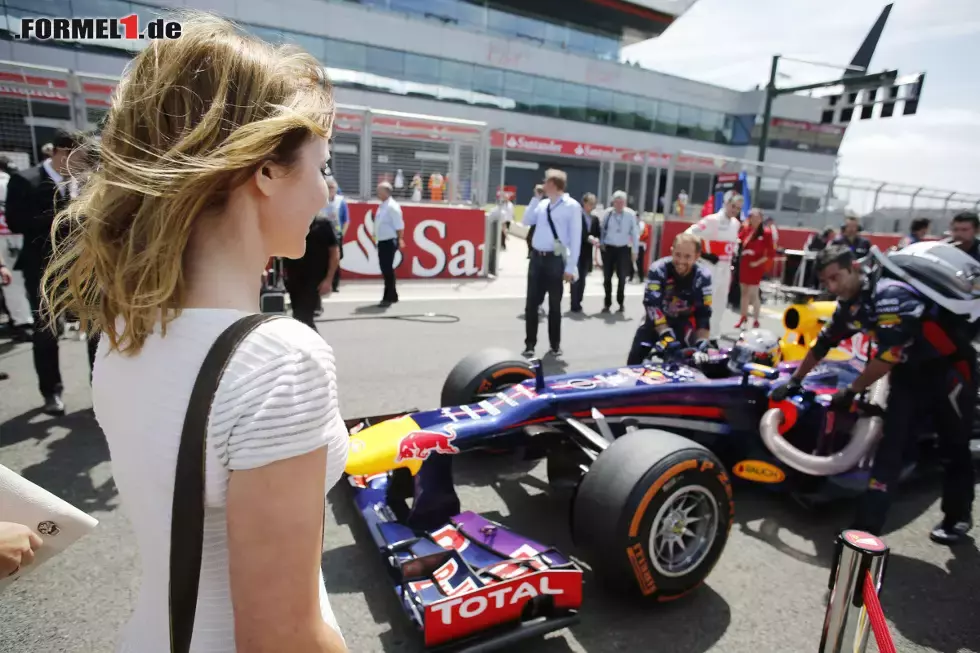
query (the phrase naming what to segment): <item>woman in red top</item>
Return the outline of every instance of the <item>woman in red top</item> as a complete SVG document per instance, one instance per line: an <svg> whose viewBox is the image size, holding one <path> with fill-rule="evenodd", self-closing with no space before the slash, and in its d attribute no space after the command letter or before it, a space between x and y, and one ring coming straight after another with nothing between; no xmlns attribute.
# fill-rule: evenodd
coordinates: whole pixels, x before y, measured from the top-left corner
<svg viewBox="0 0 980 653"><path fill-rule="evenodd" d="M739 262L739 279L741 294L741 316L735 327L740 328L747 322L749 305L753 308L753 328L759 328L759 316L761 308L760 283L764 275L771 267L774 260L775 252L772 232L769 227L763 225L762 209L752 208L739 233L741 250Z"/></svg>

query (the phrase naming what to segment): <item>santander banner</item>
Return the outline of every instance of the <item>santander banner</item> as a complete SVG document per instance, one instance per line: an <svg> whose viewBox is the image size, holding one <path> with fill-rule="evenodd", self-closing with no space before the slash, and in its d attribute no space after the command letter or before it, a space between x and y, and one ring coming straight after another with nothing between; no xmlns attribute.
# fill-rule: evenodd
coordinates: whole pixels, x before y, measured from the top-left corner
<svg viewBox="0 0 980 653"><path fill-rule="evenodd" d="M403 211L405 248L397 253L394 261L396 277L404 279L421 278L456 278L481 276L485 241L485 213L479 209L406 204L401 205ZM374 215L379 204L375 202L348 202L350 223L343 244L343 257L339 264L344 279L372 279L381 277L377 247L374 241Z"/></svg>

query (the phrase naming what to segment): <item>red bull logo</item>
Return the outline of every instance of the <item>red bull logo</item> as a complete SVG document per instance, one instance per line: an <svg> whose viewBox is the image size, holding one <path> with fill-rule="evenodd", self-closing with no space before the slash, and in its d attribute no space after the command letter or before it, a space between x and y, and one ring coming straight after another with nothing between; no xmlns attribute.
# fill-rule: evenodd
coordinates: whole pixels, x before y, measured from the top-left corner
<svg viewBox="0 0 980 653"><path fill-rule="evenodd" d="M446 433L437 431L424 431L412 432L402 438L399 444L395 462L401 462L412 459L426 460L432 452L443 454L458 454L460 450L451 443L456 437L452 430Z"/></svg>

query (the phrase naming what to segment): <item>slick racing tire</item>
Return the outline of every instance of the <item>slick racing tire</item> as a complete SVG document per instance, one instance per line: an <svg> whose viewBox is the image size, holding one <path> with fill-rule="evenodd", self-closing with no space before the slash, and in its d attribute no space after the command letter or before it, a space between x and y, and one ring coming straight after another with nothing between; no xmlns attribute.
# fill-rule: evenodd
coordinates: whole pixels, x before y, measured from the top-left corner
<svg viewBox="0 0 980 653"><path fill-rule="evenodd" d="M491 395L505 388L534 378L534 374L528 362L503 349L485 349L468 355L459 361L449 374L444 383L441 394L441 406L455 406L476 403L486 395Z"/></svg>
<svg viewBox="0 0 980 653"><path fill-rule="evenodd" d="M602 582L617 590L629 592L659 601L676 599L698 587L712 570L726 545L734 514L730 480L721 462L708 450L695 442L674 434L654 429L643 429L624 434L602 452L582 480L573 502L571 529L575 543Z"/></svg>

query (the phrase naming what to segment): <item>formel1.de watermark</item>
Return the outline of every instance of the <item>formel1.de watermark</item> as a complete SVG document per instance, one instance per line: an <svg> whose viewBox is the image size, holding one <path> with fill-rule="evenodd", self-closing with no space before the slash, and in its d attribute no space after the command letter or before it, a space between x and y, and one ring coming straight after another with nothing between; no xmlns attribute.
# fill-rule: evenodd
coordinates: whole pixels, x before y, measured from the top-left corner
<svg viewBox="0 0 980 653"><path fill-rule="evenodd" d="M100 17L88 18L30 17L21 19L19 33L14 34L15 38L23 40L54 41L123 40L147 40L176 39L181 36L181 25L179 21L169 20L161 17L150 20L141 26L138 14L132 14L121 18L111 17Z"/></svg>

